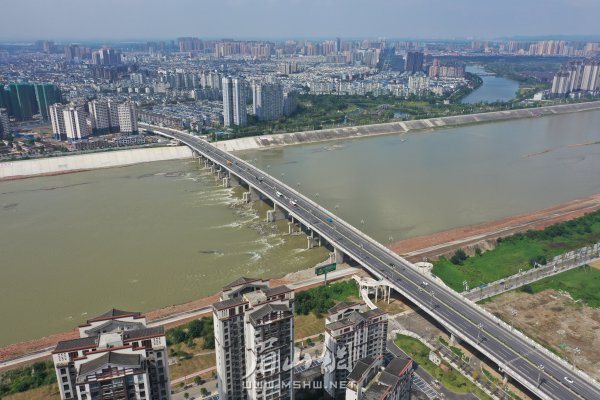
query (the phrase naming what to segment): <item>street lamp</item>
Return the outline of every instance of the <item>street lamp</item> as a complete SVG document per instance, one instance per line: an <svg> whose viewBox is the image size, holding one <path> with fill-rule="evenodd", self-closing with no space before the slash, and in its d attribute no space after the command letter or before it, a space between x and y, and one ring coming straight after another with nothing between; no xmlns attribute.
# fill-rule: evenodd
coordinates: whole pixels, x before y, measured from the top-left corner
<svg viewBox="0 0 600 400"><path fill-rule="evenodd" d="M544 366L541 364L537 366L538 371L538 375L537 386L539 387L541 383L541 380L542 374L544 370Z"/></svg>
<svg viewBox="0 0 600 400"><path fill-rule="evenodd" d="M365 220L363 219L362 218L360 222L362 226L361 230L364 232Z"/></svg>

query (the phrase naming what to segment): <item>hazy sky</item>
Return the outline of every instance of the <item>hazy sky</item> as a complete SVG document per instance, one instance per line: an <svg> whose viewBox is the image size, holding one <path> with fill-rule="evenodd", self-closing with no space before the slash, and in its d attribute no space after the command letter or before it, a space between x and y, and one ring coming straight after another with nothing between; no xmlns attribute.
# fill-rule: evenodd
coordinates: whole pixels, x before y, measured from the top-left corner
<svg viewBox="0 0 600 400"><path fill-rule="evenodd" d="M600 33L600 0L0 0L0 39L119 39L174 38L180 36L251 38L336 37L441 38L489 38L522 35L587 35Z"/></svg>

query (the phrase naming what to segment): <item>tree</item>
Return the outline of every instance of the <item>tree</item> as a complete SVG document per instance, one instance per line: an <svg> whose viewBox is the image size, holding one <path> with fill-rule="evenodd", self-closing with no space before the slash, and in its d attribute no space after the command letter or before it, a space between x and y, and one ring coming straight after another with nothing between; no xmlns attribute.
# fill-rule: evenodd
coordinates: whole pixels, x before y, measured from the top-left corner
<svg viewBox="0 0 600 400"><path fill-rule="evenodd" d="M189 393L187 392L184 393L184 398L187 399L190 397Z"/></svg>
<svg viewBox="0 0 600 400"><path fill-rule="evenodd" d="M186 340L186 334L183 330L182 328L178 327L171 329L168 334L170 340L173 344L177 344L182 342Z"/></svg>
<svg viewBox="0 0 600 400"><path fill-rule="evenodd" d="M458 249L451 258L450 260L453 264L458 265L463 265L463 263L468 257L465 252L461 249Z"/></svg>
<svg viewBox="0 0 600 400"><path fill-rule="evenodd" d="M191 338L197 338L202 336L203 334L203 324L202 320L192 320L188 325L188 336Z"/></svg>
<svg viewBox="0 0 600 400"><path fill-rule="evenodd" d="M200 390L200 394L205 397L206 396L209 394L208 390L206 388L202 387Z"/></svg>
<svg viewBox="0 0 600 400"><path fill-rule="evenodd" d="M199 376L198 376L194 378L194 383L199 386L203 384L204 382L204 380Z"/></svg>

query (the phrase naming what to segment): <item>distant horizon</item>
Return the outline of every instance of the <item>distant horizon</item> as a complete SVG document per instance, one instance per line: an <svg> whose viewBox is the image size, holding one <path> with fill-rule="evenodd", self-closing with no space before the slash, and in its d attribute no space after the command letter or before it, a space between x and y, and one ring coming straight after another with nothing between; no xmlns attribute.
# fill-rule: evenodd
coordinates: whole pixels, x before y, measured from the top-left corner
<svg viewBox="0 0 600 400"><path fill-rule="evenodd" d="M162 0L106 0L99 2L88 0L2 0L3 21L0 30L0 40L18 42L48 39L59 41L77 40L82 41L146 40L150 38L174 38L186 36L213 38L309 38L313 37L372 38L411 38L415 40L471 40L491 40L508 37L600 37L600 32L589 32L598 29L597 17L600 13L600 2L596 0L506 0L500 3L475 0L423 0L416 2L411 0L173 0L167 3Z"/></svg>
<svg viewBox="0 0 600 400"><path fill-rule="evenodd" d="M134 44L150 42L157 42L176 41L178 38L189 37L197 38L206 41L219 41L223 40L246 41L263 41L280 42L288 40L307 41L318 41L333 40L339 37L343 41L373 40L400 41L445 42L459 42L482 41L500 42L507 41L541 41L550 40L580 42L600 41L600 32L599 34L573 35L556 34L525 36L503 36L490 38L482 37L455 37L449 38L437 37L395 37L373 36L358 37L326 36L286 37L279 37L275 36L267 37L238 37L234 36L230 37L215 37L192 35L180 35L172 37L168 37L108 38L78 38L74 37L70 38L54 38L48 37L44 38L37 37L33 38L6 38L0 37L0 44L7 45L23 45L34 44L36 41L45 40L54 42L58 44L96 44L100 42L115 43L130 43Z"/></svg>

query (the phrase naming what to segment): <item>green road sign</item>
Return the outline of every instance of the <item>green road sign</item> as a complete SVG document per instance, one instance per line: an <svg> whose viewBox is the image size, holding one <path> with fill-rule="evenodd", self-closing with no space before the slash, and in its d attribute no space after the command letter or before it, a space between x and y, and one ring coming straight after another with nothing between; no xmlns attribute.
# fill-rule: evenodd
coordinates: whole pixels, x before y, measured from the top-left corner
<svg viewBox="0 0 600 400"><path fill-rule="evenodd" d="M329 264L321 266L315 267L315 274L318 275L322 275L336 270L336 263L331 263L333 264Z"/></svg>

